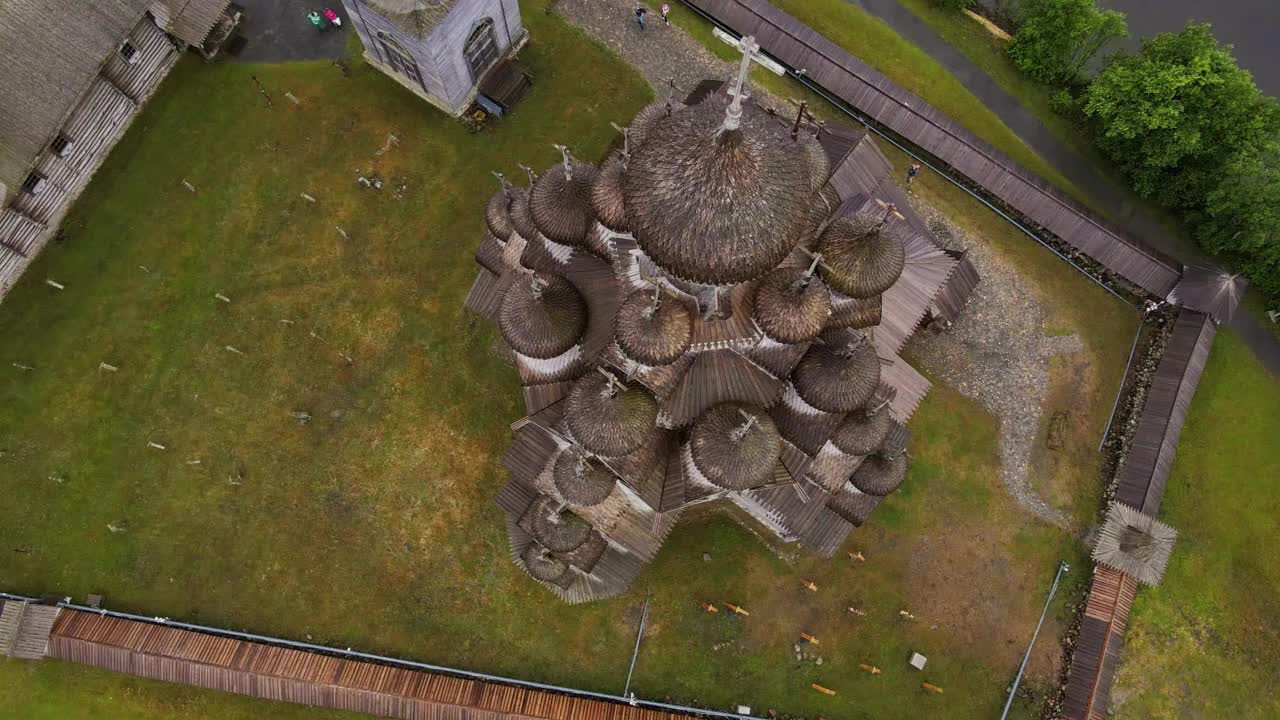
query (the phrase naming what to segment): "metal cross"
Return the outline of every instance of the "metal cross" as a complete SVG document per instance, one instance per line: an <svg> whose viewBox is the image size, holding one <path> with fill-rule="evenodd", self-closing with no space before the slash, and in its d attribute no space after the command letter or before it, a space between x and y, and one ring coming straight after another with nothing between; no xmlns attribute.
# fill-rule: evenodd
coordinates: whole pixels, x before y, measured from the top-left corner
<svg viewBox="0 0 1280 720"><path fill-rule="evenodd" d="M554 144L553 147L560 151L562 155L562 164L566 181L572 180L572 157L568 147L560 144Z"/></svg>

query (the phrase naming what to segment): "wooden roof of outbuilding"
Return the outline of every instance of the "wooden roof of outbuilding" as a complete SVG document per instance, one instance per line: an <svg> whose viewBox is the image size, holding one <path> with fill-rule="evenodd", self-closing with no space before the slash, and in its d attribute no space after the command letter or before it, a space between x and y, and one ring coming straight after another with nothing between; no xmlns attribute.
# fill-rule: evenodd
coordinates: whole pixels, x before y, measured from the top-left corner
<svg viewBox="0 0 1280 720"><path fill-rule="evenodd" d="M459 0L366 0L369 7L374 11L403 31L420 38L426 38L448 15L457 4Z"/></svg>
<svg viewBox="0 0 1280 720"><path fill-rule="evenodd" d="M1153 517L1157 516L1181 431L1216 334L1216 327L1209 316L1199 312L1183 309L1179 314L1151 383L1130 448L1120 469L1116 500Z"/></svg>
<svg viewBox="0 0 1280 720"><path fill-rule="evenodd" d="M118 48L150 4L150 0L8 0L0 13L0 88L0 181L13 191L20 186L37 155L50 143L59 127L92 82L105 60Z"/></svg>
<svg viewBox="0 0 1280 720"><path fill-rule="evenodd" d="M1110 690L1119 662L1124 633L1137 587L1137 580L1114 569L1099 565L1095 569L1093 582L1080 628L1064 693L1062 716L1065 720L1101 720L1107 716L1110 703Z"/></svg>
<svg viewBox="0 0 1280 720"><path fill-rule="evenodd" d="M165 31L191 45L198 46L202 45L215 25L231 3L230 0L159 0L168 8L170 13Z"/></svg>

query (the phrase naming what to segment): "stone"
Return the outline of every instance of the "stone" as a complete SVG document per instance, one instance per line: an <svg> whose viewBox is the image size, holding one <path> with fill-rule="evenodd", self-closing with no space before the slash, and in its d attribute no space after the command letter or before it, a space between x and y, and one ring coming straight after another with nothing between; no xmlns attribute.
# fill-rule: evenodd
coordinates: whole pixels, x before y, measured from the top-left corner
<svg viewBox="0 0 1280 720"><path fill-rule="evenodd" d="M709 562L712 560L712 556L708 553L703 553L702 556L702 560L705 562Z"/></svg>
<svg viewBox="0 0 1280 720"><path fill-rule="evenodd" d="M912 667L918 670L923 670L927 662L926 656L916 652L912 652L909 663Z"/></svg>

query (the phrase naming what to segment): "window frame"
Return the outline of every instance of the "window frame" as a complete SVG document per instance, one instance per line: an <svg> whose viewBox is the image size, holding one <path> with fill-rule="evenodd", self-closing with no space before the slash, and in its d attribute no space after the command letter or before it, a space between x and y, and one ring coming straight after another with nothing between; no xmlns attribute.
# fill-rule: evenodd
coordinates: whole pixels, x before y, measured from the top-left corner
<svg viewBox="0 0 1280 720"><path fill-rule="evenodd" d="M415 82L421 87L426 90L418 64L412 54L393 38L383 31L378 31L375 36L381 48L386 59L386 63L399 74Z"/></svg>
<svg viewBox="0 0 1280 720"><path fill-rule="evenodd" d="M463 45L463 57L474 82L478 82L488 70L495 66L502 56L502 49L499 45L495 30L495 24L492 18L486 16L474 26ZM477 65L477 60L483 60L483 65Z"/></svg>

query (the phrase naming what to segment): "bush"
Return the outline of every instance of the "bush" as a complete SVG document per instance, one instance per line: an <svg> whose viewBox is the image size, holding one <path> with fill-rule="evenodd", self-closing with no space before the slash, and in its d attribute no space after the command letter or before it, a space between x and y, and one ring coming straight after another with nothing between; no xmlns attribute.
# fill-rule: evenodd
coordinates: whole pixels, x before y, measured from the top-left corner
<svg viewBox="0 0 1280 720"><path fill-rule="evenodd" d="M931 0L934 4L940 7L958 11L970 8L974 6L976 0Z"/></svg>
<svg viewBox="0 0 1280 720"><path fill-rule="evenodd" d="M1031 77L1045 83L1064 85L1072 83L1105 43L1128 35L1125 16L1117 11L1100 11L1093 0L1029 0L1025 6L1022 21L1007 49L1014 64Z"/></svg>
<svg viewBox="0 0 1280 720"><path fill-rule="evenodd" d="M1075 99L1069 90L1063 89L1059 89L1051 95L1049 102L1049 107L1055 113L1067 117L1072 117L1077 115L1078 108Z"/></svg>

